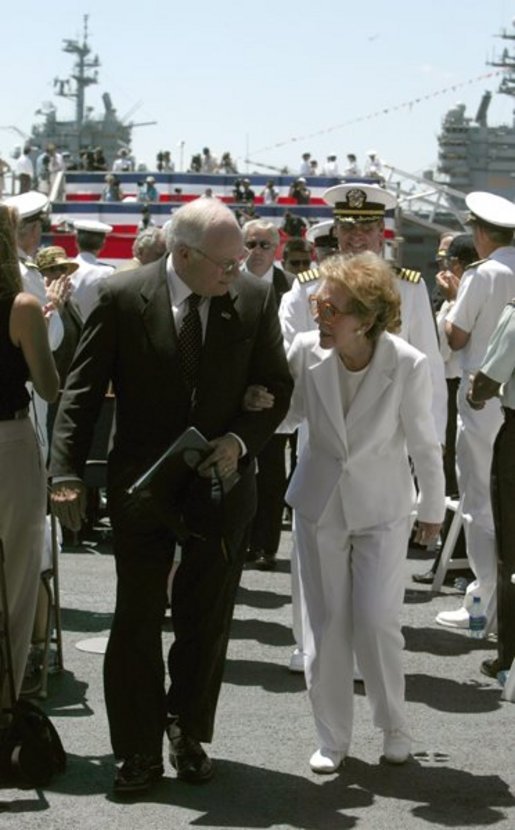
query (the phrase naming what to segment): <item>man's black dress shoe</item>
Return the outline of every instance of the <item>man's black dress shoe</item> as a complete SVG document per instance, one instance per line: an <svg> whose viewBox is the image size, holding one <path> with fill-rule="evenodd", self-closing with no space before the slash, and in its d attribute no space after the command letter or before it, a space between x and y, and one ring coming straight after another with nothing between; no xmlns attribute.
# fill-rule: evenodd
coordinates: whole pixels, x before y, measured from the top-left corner
<svg viewBox="0 0 515 830"><path fill-rule="evenodd" d="M164 773L162 758L158 756L152 756L136 754L126 759L122 765L116 772L113 787L113 792L118 795L145 793L151 785L162 777Z"/></svg>
<svg viewBox="0 0 515 830"><path fill-rule="evenodd" d="M276 566L276 558L275 553L270 553L263 550L259 551L254 564L256 568L262 571L270 571L275 570Z"/></svg>
<svg viewBox="0 0 515 830"><path fill-rule="evenodd" d="M432 570L430 570L424 573L413 574L412 579L415 583L422 584L432 584L435 574Z"/></svg>
<svg viewBox="0 0 515 830"><path fill-rule="evenodd" d="M213 776L213 764L198 740L184 734L176 724L170 724L167 729L170 741L169 758L171 764L176 771L178 779L191 783L202 783L207 781Z"/></svg>
<svg viewBox="0 0 515 830"><path fill-rule="evenodd" d="M497 675L504 669L500 662L498 658L489 658L482 661L480 668L481 672L485 675L491 678L497 679Z"/></svg>

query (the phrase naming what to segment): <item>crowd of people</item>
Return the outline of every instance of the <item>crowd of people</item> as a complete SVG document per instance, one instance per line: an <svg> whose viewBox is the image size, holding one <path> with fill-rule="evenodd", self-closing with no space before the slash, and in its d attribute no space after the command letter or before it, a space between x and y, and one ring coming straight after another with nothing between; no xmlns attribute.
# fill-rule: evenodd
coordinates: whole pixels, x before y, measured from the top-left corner
<svg viewBox="0 0 515 830"><path fill-rule="evenodd" d="M323 193L333 218L291 234L283 248L276 224L251 214L255 197L248 179L240 179L236 201L246 205L243 223L225 203L207 193L175 210L163 229L147 223L135 240L132 260L116 271L98 260L112 226L96 221L75 221L77 256L69 257L61 247L40 248L42 222L49 207L47 194L30 190L0 204L0 351L0 449L7 459L23 452L19 485L2 488L2 505L16 503L30 465L33 501L22 516L2 508L0 528L15 637L16 691L21 691L37 603L38 577L44 544L48 455L52 510L65 527L78 532L85 516L86 488L82 479L95 424L108 389L115 393L116 417L107 491L117 577L117 599L105 662L105 699L116 766L113 785L116 795L143 794L163 775L162 742L168 736L170 761L180 779L194 783L210 780L215 768L203 744L211 743L236 592L243 567L275 569L285 501L293 511L292 599L295 648L289 668L304 672L318 740L308 764L316 774L336 773L350 750L353 725L353 679L357 671L364 680L375 726L383 731L383 756L392 764L404 764L411 754L411 730L405 704L401 621L408 542L430 547L443 537L447 495L462 498L466 550L473 575L461 608L438 614L438 625L467 629L473 598L481 597L489 631L497 631L500 654L480 667L489 677L509 669L515 654L512 518L514 393L515 204L492 194L468 194L470 234L449 234L438 246L438 335L428 290L419 271L393 267L384 258L384 215L396 205L395 197L377 184L354 182L332 186ZM196 470L178 481L161 472L143 493L131 486L177 439L186 441L193 425L210 443ZM168 685L162 658L161 629L172 571L171 600L174 640L167 659ZM203 172L221 171L207 146L197 158ZM148 176L139 195L147 207L154 199L155 182ZM121 152L117 169L105 175L110 186L129 158ZM371 162L379 180L382 168L374 150L368 153ZM265 188L271 201L277 198L272 179ZM59 406L47 408L61 390ZM220 164L234 165L227 152ZM327 160L337 170L334 153Z"/></svg>

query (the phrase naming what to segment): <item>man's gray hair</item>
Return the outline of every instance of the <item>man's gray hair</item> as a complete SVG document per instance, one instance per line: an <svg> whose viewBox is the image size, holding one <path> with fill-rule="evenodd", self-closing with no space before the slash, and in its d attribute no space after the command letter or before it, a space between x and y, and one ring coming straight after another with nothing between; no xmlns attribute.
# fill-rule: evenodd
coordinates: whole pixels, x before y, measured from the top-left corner
<svg viewBox="0 0 515 830"><path fill-rule="evenodd" d="M201 246L204 235L210 226L218 222L234 224L239 227L232 211L217 199L203 199L199 198L183 206L174 212L170 221L166 223L165 233L167 250L172 251L179 245L183 244L193 248Z"/></svg>
<svg viewBox="0 0 515 830"><path fill-rule="evenodd" d="M272 221L263 219L248 220L243 226L242 230L245 243L250 231L256 230L260 230L269 234L272 238L273 243L277 246L280 241L280 232Z"/></svg>
<svg viewBox="0 0 515 830"><path fill-rule="evenodd" d="M134 241L132 251L133 256L140 259L142 253L147 250L165 241L162 228L155 226L141 230Z"/></svg>

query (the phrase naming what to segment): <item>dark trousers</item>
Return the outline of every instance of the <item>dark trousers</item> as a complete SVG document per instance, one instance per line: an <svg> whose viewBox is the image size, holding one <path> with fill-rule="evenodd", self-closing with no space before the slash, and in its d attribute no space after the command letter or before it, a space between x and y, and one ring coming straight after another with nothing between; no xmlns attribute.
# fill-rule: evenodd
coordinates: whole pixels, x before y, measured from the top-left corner
<svg viewBox="0 0 515 830"><path fill-rule="evenodd" d="M460 378L446 378L448 395L446 435L445 440L444 467L446 490L446 495L452 497L458 495L458 490L456 468L456 448L457 426L457 395L460 382Z"/></svg>
<svg viewBox="0 0 515 830"><path fill-rule="evenodd" d="M244 547L233 542L231 560L227 561L219 543L192 538L183 546L181 563L174 578L172 593L172 615L175 637L168 660L171 685L167 696L164 687L165 674L162 653L161 633L166 601L166 587L176 545L174 534L154 513L149 502L137 500L118 490L111 498L111 513L117 576L116 606L104 666L105 697L113 749L116 757L125 758L137 752L161 756L163 734L168 713L177 715L184 731L199 740L211 741L216 708L220 689L236 592L243 564Z"/></svg>
<svg viewBox="0 0 515 830"><path fill-rule="evenodd" d="M256 478L257 490L257 511L252 525L249 546L252 551L263 550L270 554L275 554L279 546L284 506L284 497L286 489L286 468L285 451L288 435L275 434L267 443L258 456L258 473Z"/></svg>
<svg viewBox="0 0 515 830"><path fill-rule="evenodd" d="M515 656L515 586L511 582L511 576L515 571L515 410L505 410L505 420L495 440L491 472L491 494L495 528L498 565L497 581L498 653L501 668L509 669Z"/></svg>

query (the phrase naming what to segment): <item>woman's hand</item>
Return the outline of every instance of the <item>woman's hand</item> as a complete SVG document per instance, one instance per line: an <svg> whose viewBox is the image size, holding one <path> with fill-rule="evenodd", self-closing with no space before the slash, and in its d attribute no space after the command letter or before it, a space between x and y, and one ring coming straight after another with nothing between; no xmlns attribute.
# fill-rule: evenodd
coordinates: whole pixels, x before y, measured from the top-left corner
<svg viewBox="0 0 515 830"><path fill-rule="evenodd" d="M458 289L460 281L451 271L446 270L438 272L435 278L441 293L447 301L452 301L456 299Z"/></svg>
<svg viewBox="0 0 515 830"><path fill-rule="evenodd" d="M258 385L252 385L247 388L243 399L242 408L246 411L254 412L272 408L274 404L275 399L273 394L269 393L266 387Z"/></svg>

